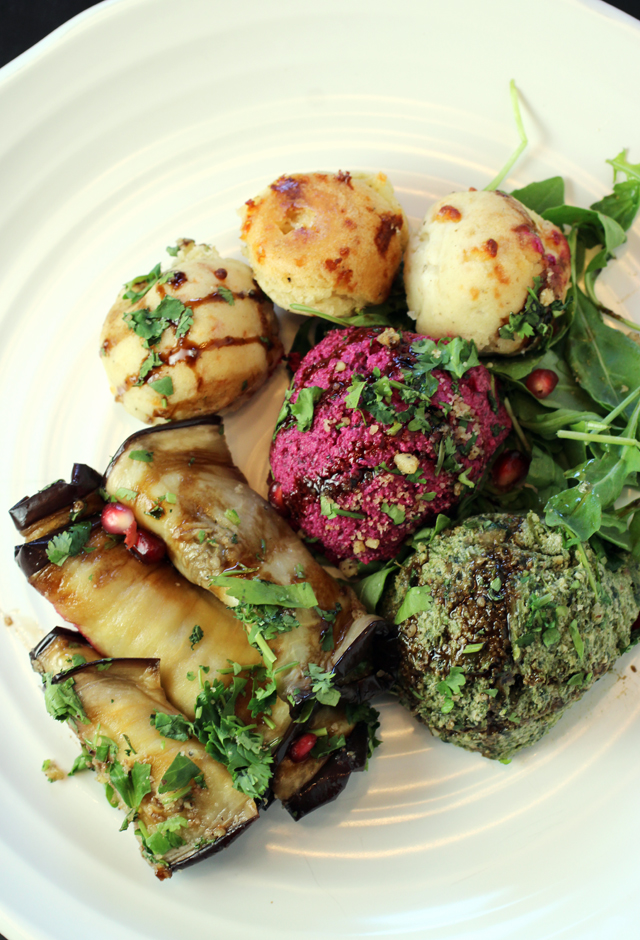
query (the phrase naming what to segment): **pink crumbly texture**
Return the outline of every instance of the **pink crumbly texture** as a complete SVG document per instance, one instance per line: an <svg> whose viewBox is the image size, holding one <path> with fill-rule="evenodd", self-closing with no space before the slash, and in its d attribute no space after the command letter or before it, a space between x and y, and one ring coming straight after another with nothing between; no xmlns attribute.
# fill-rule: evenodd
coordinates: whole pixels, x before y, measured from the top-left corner
<svg viewBox="0 0 640 940"><path fill-rule="evenodd" d="M433 431L409 431L406 425L391 435L392 426L377 422L368 411L348 409L345 402L354 374L369 378L376 367L386 377L403 382L401 368L408 369L417 358L410 345L427 337L407 332L401 333L375 328L334 329L304 357L294 377L292 403L306 386L325 389L315 404L311 428L300 432L295 421L287 420L277 431L270 453L271 471L270 502L306 537L319 540L327 558L334 562L354 558L363 563L394 557L405 539L420 526L432 522L439 513L448 513L469 489L458 478L462 472L473 483L480 478L491 457L507 435L512 425L504 408L491 393L491 376L483 365L471 368L459 380L448 371L434 369L432 373L440 384L426 411ZM464 470L436 472L441 439L449 435L457 449L456 458ZM419 482L412 482L398 468L397 455L414 456L423 475ZM364 519L338 515L332 519L322 513L321 496L344 511L361 513ZM408 408L395 389L391 403L397 412ZM468 443L475 433L477 437L471 447ZM406 461L400 456L399 465L406 467Z"/></svg>

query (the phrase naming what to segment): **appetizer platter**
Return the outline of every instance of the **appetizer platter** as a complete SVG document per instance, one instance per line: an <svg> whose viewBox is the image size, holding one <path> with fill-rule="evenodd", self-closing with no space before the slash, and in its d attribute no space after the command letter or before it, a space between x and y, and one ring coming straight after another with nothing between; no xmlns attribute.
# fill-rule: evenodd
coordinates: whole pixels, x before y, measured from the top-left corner
<svg viewBox="0 0 640 940"><path fill-rule="evenodd" d="M279 859L278 883L302 856L334 895L339 888L324 859L345 873L357 863L378 879L387 858L393 882L436 887L435 875L413 870L410 861L481 839L474 812L493 804L488 830L496 846L514 824L569 805L570 761L578 760L581 786L598 786L588 769L614 757L619 787L631 778L616 739L631 734L638 705L632 686L640 604L636 499L639 350L634 310L633 226L640 199L637 153L622 139L599 158L608 169L590 191L578 165L544 157L533 130L529 155L517 91L511 84L515 122L506 149L484 148L498 167L519 135L521 146L498 175L459 162L451 181L421 187L409 164L335 145L278 168L271 157L251 180L242 166L244 118L223 146L236 161L205 170L219 190L194 212L198 172L175 184L181 209L144 226L152 193L126 208L116 227L138 218L136 258L126 260L107 227L90 242L114 246L106 268L85 248L72 320L88 302L97 323L82 322L78 379L52 395L73 399L76 416L92 400L103 417L80 439L62 414L39 442L16 435L18 458L11 474L17 562L29 585L7 593L23 599L3 606L15 661L30 647L32 668L42 677L48 713L76 731L82 754L46 727L36 683L20 665L8 683L25 703L25 716L46 753L39 782L20 769L21 785L42 819L59 820L78 794L78 821L95 831L119 807L129 853L135 844L177 903L212 880L217 895L249 859ZM423 933L439 922L433 894L425 909L404 898L376 907L377 920L403 907ZM151 896L126 853L110 842L99 862L114 887L122 864L143 897ZM63 334L57 321L32 332L34 348L49 349ZM450 936L466 936L455 906L442 915ZM127 886L121 924L134 928L134 897ZM364 932L364 907L344 928L344 937ZM62 253L51 269L47 292L70 263ZM106 786L107 800L98 807L90 785L93 775ZM268 881L251 875L264 917ZM228 920L241 937L254 914ZM451 163L457 134L433 165ZM521 880L514 878L511 896L527 908ZM204 152L193 152L193 170L206 167ZM90 845L73 821L74 843ZM36 352L45 380L52 363ZM158 264L157 236L169 259ZM485 894L502 864L487 874ZM509 925L493 910L498 932Z"/></svg>

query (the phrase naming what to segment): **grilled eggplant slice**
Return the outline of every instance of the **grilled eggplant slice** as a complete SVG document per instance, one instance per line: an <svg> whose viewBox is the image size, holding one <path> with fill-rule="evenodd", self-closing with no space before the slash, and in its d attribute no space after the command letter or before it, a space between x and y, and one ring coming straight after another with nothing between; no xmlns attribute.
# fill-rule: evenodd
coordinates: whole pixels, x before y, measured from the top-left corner
<svg viewBox="0 0 640 940"><path fill-rule="evenodd" d="M273 508L250 488L231 458L218 417L188 421L134 434L121 446L105 473L105 487L112 496L123 489L136 494L130 504L138 522L163 539L171 560L187 579L218 596L244 623L251 640L276 667L291 666L277 676L278 694L297 702L313 696L310 666L335 674L338 687L351 683L356 667L359 679L374 672L372 662L376 636L392 629L378 617L367 613L349 587L336 582L312 557L307 549ZM390 681L390 675L379 662L377 690Z"/></svg>
<svg viewBox="0 0 640 940"><path fill-rule="evenodd" d="M160 658L161 680L169 700L191 719L197 690L192 680L202 666L213 675L228 671L229 661L259 670L262 660L257 650L249 644L243 626L215 596L184 579L168 561L142 565L120 542L103 532L98 519L93 520L91 533L82 551L59 564L51 564L48 555L49 538L40 538L16 549L17 561L35 589L53 603L61 617L74 624L103 656L117 657L128 656ZM338 727L347 740L355 725L345 725L343 708L321 708L321 717L305 706L306 722L300 723L299 708L292 712L298 719L293 725L288 702L272 695L266 713L247 712L248 696L240 696L234 708L240 721L254 726L274 753L276 766L285 758L272 783L272 793L289 807L295 793L305 791L305 812L323 804L326 787L307 788L326 763L335 768L338 759L334 750L296 765L284 756L294 738L324 723L334 736ZM368 697L380 688L379 675L387 675L393 646L378 637L373 652L374 673L368 667L359 681L342 680L340 690L345 701L356 701ZM30 519L32 528L53 535L54 522L70 517L71 507L39 502L40 513ZM251 678L257 674L244 671L241 675ZM338 775L346 783L343 767ZM45 517L48 509L53 509L52 517ZM88 502L98 494L88 494ZM377 622L376 630L385 625Z"/></svg>
<svg viewBox="0 0 640 940"><path fill-rule="evenodd" d="M44 639L31 655L34 668L44 676L49 711L58 719L68 721L88 754L101 782L106 783L108 799L126 813L125 827L132 822L143 855L161 880L175 871L224 848L259 817L255 801L234 789L229 772L209 756L201 742L182 734L182 741L159 734L151 717L159 712L185 724L186 718L168 702L161 685L157 659L96 659L97 654L87 643L79 642L70 631L58 631ZM88 660L69 669L68 663L77 657Z"/></svg>

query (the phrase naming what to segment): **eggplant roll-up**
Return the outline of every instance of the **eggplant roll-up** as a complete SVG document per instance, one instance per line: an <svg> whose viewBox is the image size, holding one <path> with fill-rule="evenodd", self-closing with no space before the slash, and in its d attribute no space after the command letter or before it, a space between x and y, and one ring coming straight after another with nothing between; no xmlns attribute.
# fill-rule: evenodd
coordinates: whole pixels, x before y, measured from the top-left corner
<svg viewBox="0 0 640 940"><path fill-rule="evenodd" d="M121 446L104 475L107 492L113 497L126 492L137 522L162 539L172 561L187 579L216 595L244 625L250 642L261 651L266 665L274 670L279 694L295 703L316 695L331 679L343 696L357 698L364 686L369 694L384 686L389 677L386 665L376 651L378 637L388 637L391 628L376 616L368 614L348 586L338 583L320 566L284 520L247 483L232 461L219 420L215 417L184 422L134 434ZM363 686L357 682L367 676L371 679Z"/></svg>
<svg viewBox="0 0 640 940"><path fill-rule="evenodd" d="M87 765L95 769L99 780L106 785L108 800L126 813L122 828L132 826L144 857L162 880L176 870L224 848L259 816L255 801L234 788L229 771L209 755L202 744L190 734L190 722L168 702L161 685L157 659L96 659L97 652L70 631L53 631L31 652L33 667L42 675L48 712L56 719L67 721L78 736Z"/></svg>
<svg viewBox="0 0 640 940"><path fill-rule="evenodd" d="M242 624L214 595L188 582L167 559L145 564L121 541L105 532L98 519L70 523L77 501L66 508L67 528L55 530L55 524L65 517L65 508L43 502L37 493L37 511L29 510L31 528L46 534L16 549L17 561L33 587L52 603L62 618L73 624L102 656L119 657L160 658L161 683L170 702L193 721L202 678L227 712L232 703L235 722L232 735L236 740L250 730L254 747L253 763L261 770L250 782L250 794L268 799L270 792L291 810L298 796L305 791L305 813L333 797L326 788L308 791L308 785L327 763L333 767L358 721L370 728L376 717L372 709L349 705L350 714L359 708L358 718L336 732L336 721L344 720L344 710L321 706L319 718L312 699L291 715L290 704L277 695L274 681L263 665L260 653L250 645ZM295 740L312 729L324 739L301 759ZM212 725L196 720L194 732L205 745L212 734ZM294 763L287 756L291 748L298 756ZM283 761L283 766L271 779L270 772ZM247 779L241 775L236 784L246 787ZM231 748L228 760L235 760L235 751ZM226 763L227 752L218 757ZM325 693L336 697L335 689Z"/></svg>

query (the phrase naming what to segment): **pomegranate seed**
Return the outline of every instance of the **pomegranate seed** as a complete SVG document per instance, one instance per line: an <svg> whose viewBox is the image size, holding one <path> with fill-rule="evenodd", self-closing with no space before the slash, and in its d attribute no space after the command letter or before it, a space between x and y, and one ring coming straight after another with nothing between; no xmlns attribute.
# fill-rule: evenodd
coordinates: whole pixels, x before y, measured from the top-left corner
<svg viewBox="0 0 640 940"><path fill-rule="evenodd" d="M132 549L135 545L138 533L137 529L137 525L135 519L126 531L125 534L125 545L128 549Z"/></svg>
<svg viewBox="0 0 640 940"><path fill-rule="evenodd" d="M527 474L530 462L530 459L518 451L513 450L503 452L497 459L492 468L492 478L495 485L501 489L506 490L510 489L524 480Z"/></svg>
<svg viewBox="0 0 640 940"><path fill-rule="evenodd" d="M148 564L152 564L161 560L164 556L166 552L165 543L158 537L142 529L137 532L135 543L132 547L132 553L141 561Z"/></svg>
<svg viewBox="0 0 640 940"><path fill-rule="evenodd" d="M289 748L288 753L289 758L295 762L300 762L306 759L315 745L317 740L317 736L310 732L301 735L293 742Z"/></svg>
<svg viewBox="0 0 640 940"><path fill-rule="evenodd" d="M549 396L553 391L558 383L559 377L553 370L545 369L535 369L530 373L525 382L527 388L537 399L543 399Z"/></svg>
<svg viewBox="0 0 640 940"><path fill-rule="evenodd" d="M291 372L294 373L297 371L300 366L301 362L301 357L300 353L296 352L290 352L287 358L288 365Z"/></svg>
<svg viewBox="0 0 640 940"><path fill-rule="evenodd" d="M271 487L269 493L269 499L273 506L280 512L284 512L286 508L282 492L282 485L275 483Z"/></svg>
<svg viewBox="0 0 640 940"><path fill-rule="evenodd" d="M131 508L122 504L117 502L113 503L107 503L104 507L101 514L101 523L106 532L113 535L124 535L134 522L134 515Z"/></svg>

